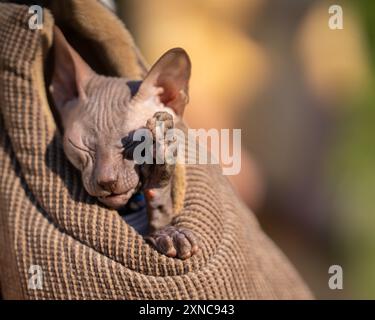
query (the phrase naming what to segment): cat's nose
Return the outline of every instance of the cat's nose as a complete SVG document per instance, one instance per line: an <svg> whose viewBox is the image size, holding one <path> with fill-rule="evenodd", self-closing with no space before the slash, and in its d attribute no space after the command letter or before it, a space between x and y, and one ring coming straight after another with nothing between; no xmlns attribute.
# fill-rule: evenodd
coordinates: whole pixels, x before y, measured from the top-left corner
<svg viewBox="0 0 375 320"><path fill-rule="evenodd" d="M99 179L98 178L97 183L102 189L112 193L116 188L117 179L113 177L107 177L105 178L103 177Z"/></svg>

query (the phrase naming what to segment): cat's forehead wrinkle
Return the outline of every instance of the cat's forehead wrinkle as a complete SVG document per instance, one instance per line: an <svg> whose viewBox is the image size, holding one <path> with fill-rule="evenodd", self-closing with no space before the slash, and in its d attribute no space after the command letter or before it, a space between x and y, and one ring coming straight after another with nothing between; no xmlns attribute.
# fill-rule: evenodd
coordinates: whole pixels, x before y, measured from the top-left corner
<svg viewBox="0 0 375 320"><path fill-rule="evenodd" d="M131 93L129 88L127 85L127 80L123 78L116 78L100 76L95 76L90 81L85 89L87 97L83 111L83 115L87 120L86 125L93 127L98 134L113 134L122 130L127 119L127 107L129 104L131 97Z"/></svg>
<svg viewBox="0 0 375 320"><path fill-rule="evenodd" d="M131 93L130 89L127 84L127 80L123 78L118 78L99 76L94 76L90 81L86 87L85 91L88 97L92 100L96 100L97 104L105 106L109 102L119 102L125 104L129 102L131 98Z"/></svg>

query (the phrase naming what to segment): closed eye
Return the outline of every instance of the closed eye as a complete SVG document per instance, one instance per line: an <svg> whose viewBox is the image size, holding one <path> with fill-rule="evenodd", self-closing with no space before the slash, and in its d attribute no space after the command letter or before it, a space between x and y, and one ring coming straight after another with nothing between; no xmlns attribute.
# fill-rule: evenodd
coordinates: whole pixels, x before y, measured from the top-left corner
<svg viewBox="0 0 375 320"><path fill-rule="evenodd" d="M126 159L132 160L133 156L134 149L143 141L135 141L133 137L134 133L132 132L125 137L121 140L123 148L123 153Z"/></svg>
<svg viewBox="0 0 375 320"><path fill-rule="evenodd" d="M72 148L71 147L70 153L68 149L67 151L67 155L72 164L78 169L82 171L88 164L91 158L91 161L94 161L94 157L95 153L90 151L75 144L72 140L68 138L67 141Z"/></svg>
<svg viewBox="0 0 375 320"><path fill-rule="evenodd" d="M75 148L82 151L86 154L85 159L81 162L85 168L85 165L86 167L90 158L93 162L95 159L95 150L92 148L88 148L90 147L86 146L88 149L83 148L77 145L71 140L68 138L69 143Z"/></svg>
<svg viewBox="0 0 375 320"><path fill-rule="evenodd" d="M138 142L133 140L133 135L131 134L122 139L122 147L125 149L133 148L137 145L135 144Z"/></svg>
<svg viewBox="0 0 375 320"><path fill-rule="evenodd" d="M90 149L88 150L77 145L70 139L68 137L68 142L74 147L82 151L89 153L93 151L93 150Z"/></svg>

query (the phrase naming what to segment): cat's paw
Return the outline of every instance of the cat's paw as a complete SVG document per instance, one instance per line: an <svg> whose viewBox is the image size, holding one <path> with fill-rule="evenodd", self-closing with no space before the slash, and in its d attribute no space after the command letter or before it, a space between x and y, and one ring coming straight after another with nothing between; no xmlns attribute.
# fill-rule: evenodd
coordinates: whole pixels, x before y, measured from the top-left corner
<svg viewBox="0 0 375 320"><path fill-rule="evenodd" d="M177 140L173 135L167 138L166 139L167 131L174 128L174 122L173 117L169 112L162 112L157 112L147 121L146 126L152 133L153 143L153 156L156 161L157 165L151 167L149 166L143 166L144 175L150 177L150 180L148 181L147 188L162 187L169 183L174 171L177 154L177 148L168 148ZM151 170L152 173L147 173L147 170ZM162 122L162 126L158 128L158 127Z"/></svg>
<svg viewBox="0 0 375 320"><path fill-rule="evenodd" d="M157 125L163 124L163 133L162 131L163 136L164 138L164 136L168 130L173 128L174 126L173 116L169 113L164 111L159 111L154 114L153 117L147 120L146 126L151 132L154 139L155 141L157 138Z"/></svg>
<svg viewBox="0 0 375 320"><path fill-rule="evenodd" d="M179 228L174 226L168 226L164 228L155 232L145 239L152 244L158 251L165 255L169 257L175 257L183 260L188 258L197 253L199 249L198 241L197 238L192 231L183 228Z"/></svg>

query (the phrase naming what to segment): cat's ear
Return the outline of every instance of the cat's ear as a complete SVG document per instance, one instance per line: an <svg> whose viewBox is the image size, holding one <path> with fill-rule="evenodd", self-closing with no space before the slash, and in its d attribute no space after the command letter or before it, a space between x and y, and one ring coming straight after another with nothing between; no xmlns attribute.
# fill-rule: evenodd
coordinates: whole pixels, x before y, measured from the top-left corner
<svg viewBox="0 0 375 320"><path fill-rule="evenodd" d="M69 102L78 99L85 99L86 97L84 89L86 85L95 73L73 48L68 43L60 29L56 26L54 26L54 59L55 61L50 90L56 106L62 115L65 113L64 106Z"/></svg>
<svg viewBox="0 0 375 320"><path fill-rule="evenodd" d="M157 95L158 99L166 106L171 108L178 115L182 117L186 105L189 99L188 92L189 82L191 71L191 63L188 54L181 48L175 48L166 52L153 66L142 83L137 94L141 99L147 99L154 95Z"/></svg>

